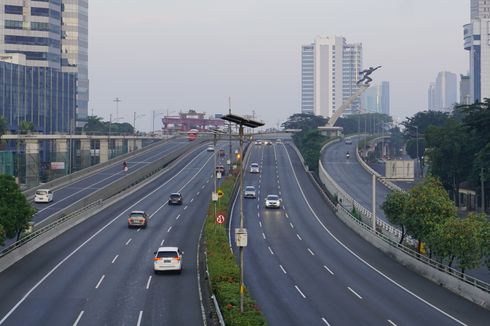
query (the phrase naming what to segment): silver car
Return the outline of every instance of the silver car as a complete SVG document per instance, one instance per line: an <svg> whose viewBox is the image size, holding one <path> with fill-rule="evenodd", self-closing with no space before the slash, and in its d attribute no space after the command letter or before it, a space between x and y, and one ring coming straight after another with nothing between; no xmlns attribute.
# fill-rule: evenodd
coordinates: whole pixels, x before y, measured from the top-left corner
<svg viewBox="0 0 490 326"><path fill-rule="evenodd" d="M246 186L244 192L244 198L256 198L256 191L254 186Z"/></svg>
<svg viewBox="0 0 490 326"><path fill-rule="evenodd" d="M281 199L276 195L268 195L265 200L265 207L268 208L280 208L281 206Z"/></svg>

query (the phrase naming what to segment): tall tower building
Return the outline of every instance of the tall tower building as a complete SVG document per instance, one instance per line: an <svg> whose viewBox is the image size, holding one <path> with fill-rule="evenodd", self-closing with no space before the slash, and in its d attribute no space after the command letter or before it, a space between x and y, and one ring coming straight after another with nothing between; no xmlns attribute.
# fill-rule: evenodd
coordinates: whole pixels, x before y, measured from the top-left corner
<svg viewBox="0 0 490 326"><path fill-rule="evenodd" d="M331 117L336 110L342 105L343 101L349 97L358 90L358 85L356 85L362 65L362 44L347 44L344 37L330 36L328 37L316 37L314 43L302 46L302 104L301 108L303 113L310 113L327 117ZM359 102L357 101L347 112L353 112L359 109Z"/></svg>
<svg viewBox="0 0 490 326"><path fill-rule="evenodd" d="M435 110L446 111L450 111L454 105L457 101L457 75L447 71L439 72L436 79L435 88Z"/></svg>
<svg viewBox="0 0 490 326"><path fill-rule="evenodd" d="M77 91L77 101L76 118L78 126L82 126L87 119L89 90L88 75L88 0L3 0L0 5L0 54L25 54L25 65L29 67L43 67L55 69L64 72L78 74Z"/></svg>
<svg viewBox="0 0 490 326"><path fill-rule="evenodd" d="M61 63L63 72L73 72L78 74L77 97L77 109L76 113L77 119L77 127L83 127L88 117L89 86L88 71L88 0L62 0L62 34Z"/></svg>
<svg viewBox="0 0 490 326"><path fill-rule="evenodd" d="M470 77L465 75L461 75L460 84L460 104L467 105L471 104L470 98L471 100L470 83Z"/></svg>
<svg viewBox="0 0 490 326"><path fill-rule="evenodd" d="M471 0L471 16L471 23L464 25L464 48L470 52L470 92L471 102L477 101L481 101L485 98L490 98L490 1L486 0Z"/></svg>

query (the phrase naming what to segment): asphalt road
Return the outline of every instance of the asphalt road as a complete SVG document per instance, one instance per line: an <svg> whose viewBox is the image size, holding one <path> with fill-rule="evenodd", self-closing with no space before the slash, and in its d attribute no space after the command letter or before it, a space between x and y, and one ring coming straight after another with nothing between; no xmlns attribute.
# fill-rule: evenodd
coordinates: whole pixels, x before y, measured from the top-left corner
<svg viewBox="0 0 490 326"><path fill-rule="evenodd" d="M213 187L213 155L205 150L205 146L190 155L176 166L150 183L38 249L0 274L0 325L203 325L203 315L198 288L197 267L197 245ZM162 246L179 246L184 251L183 274L153 274L153 251ZM131 210L145 210L151 218L147 229L127 229L127 218ZM167 202L170 193L180 191L184 198L183 206L169 206ZM135 168L139 162L129 159L129 166Z"/></svg>
<svg viewBox="0 0 490 326"><path fill-rule="evenodd" d="M245 263L245 283L271 325L446 325L457 324L486 325L490 319L490 312L438 286L403 267L369 244L338 220L314 183L304 170L295 152L286 144L275 144L271 146L253 146L249 162L260 163L261 171L260 175L245 173L244 185L255 185L259 192L258 199L244 199L244 218L249 237L247 246L244 251ZM283 200L283 207L279 209L264 209L264 198L269 194L278 194ZM236 199L231 222L231 231L239 225L239 207Z"/></svg>

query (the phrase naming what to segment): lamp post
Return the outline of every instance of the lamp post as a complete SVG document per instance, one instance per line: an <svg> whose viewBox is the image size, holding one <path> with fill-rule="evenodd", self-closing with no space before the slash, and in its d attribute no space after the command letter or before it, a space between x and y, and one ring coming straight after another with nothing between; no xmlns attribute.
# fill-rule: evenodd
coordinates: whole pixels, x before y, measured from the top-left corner
<svg viewBox="0 0 490 326"><path fill-rule="evenodd" d="M235 123L239 126L239 133L240 147L239 152L240 160L240 184L239 188L240 204L240 227L235 230L235 237L236 245L239 247L240 255L240 312L244 313L243 303L244 305L244 258L243 250L247 243L247 232L244 227L243 204L243 164L241 164L244 160L243 153L243 128L246 127L254 128L265 125L263 123L241 117L236 115L229 114L221 118L224 120ZM230 140L231 138L231 132L230 134Z"/></svg>
<svg viewBox="0 0 490 326"><path fill-rule="evenodd" d="M136 112L134 112L133 121L133 134L136 134L136 125L135 125L137 117L138 118L140 118L145 116L145 114L139 114L138 116Z"/></svg>
<svg viewBox="0 0 490 326"><path fill-rule="evenodd" d="M152 112L152 134L156 133L155 132L155 120L156 116L159 116L165 114L162 112L156 112L154 109ZM167 117L168 115L168 109L167 111Z"/></svg>
<svg viewBox="0 0 490 326"><path fill-rule="evenodd" d="M419 151L419 139L418 132L419 128L418 126L414 126L414 127L416 130L416 149L417 167L417 172L419 172L418 170L420 170L420 166ZM420 173L416 173L418 174Z"/></svg>
<svg viewBox="0 0 490 326"><path fill-rule="evenodd" d="M119 118L118 115L118 108L119 102L123 101L117 97L112 101L116 103L116 120L115 118L116 122Z"/></svg>

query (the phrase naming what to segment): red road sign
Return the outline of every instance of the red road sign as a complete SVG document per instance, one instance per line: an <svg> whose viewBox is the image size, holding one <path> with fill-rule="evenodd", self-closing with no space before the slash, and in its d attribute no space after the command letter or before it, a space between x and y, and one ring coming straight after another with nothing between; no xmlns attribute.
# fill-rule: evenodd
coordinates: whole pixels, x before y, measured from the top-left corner
<svg viewBox="0 0 490 326"><path fill-rule="evenodd" d="M216 223L221 224L223 224L225 221L225 216L222 214L218 214L220 215L217 215L216 219Z"/></svg>

